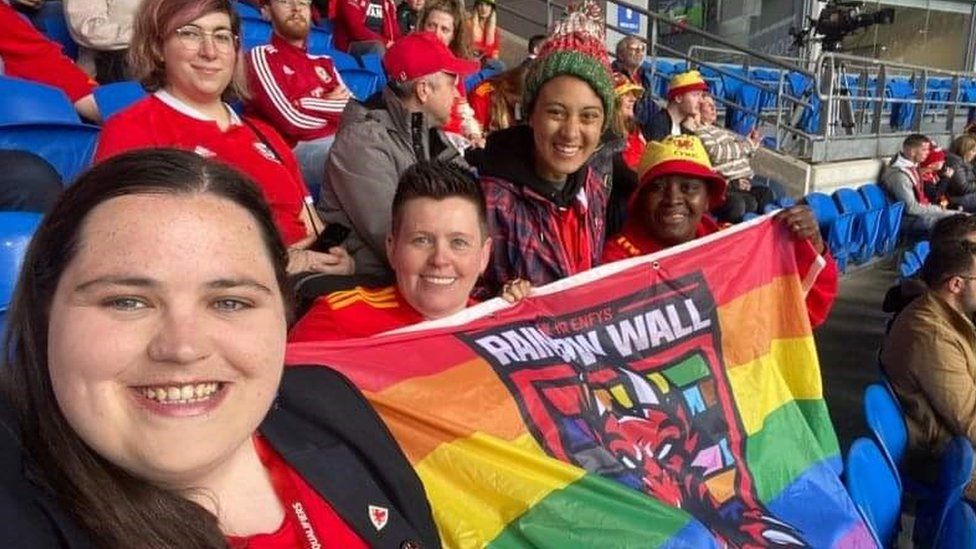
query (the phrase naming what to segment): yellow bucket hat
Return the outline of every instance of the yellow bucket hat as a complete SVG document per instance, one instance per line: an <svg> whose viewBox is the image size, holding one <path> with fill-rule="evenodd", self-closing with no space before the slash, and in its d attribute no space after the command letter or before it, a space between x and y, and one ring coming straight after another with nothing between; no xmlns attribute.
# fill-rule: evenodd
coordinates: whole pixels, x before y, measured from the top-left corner
<svg viewBox="0 0 976 549"><path fill-rule="evenodd" d="M726 179L713 170L706 150L698 137L689 135L669 136L660 141L652 141L648 143L638 165L638 176L641 187L658 178L667 175L681 175L703 180L708 184L710 209L719 206L724 202L727 185Z"/></svg>
<svg viewBox="0 0 976 549"><path fill-rule="evenodd" d="M694 90L709 91L708 85L697 70L692 70L686 72L677 74L670 80L667 93L667 97L669 101L680 95Z"/></svg>

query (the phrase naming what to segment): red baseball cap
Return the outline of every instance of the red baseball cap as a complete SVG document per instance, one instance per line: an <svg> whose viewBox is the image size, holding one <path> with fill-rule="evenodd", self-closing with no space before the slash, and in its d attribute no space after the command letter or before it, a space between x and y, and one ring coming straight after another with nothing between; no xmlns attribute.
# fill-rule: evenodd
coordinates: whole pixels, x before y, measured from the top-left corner
<svg viewBox="0 0 976 549"><path fill-rule="evenodd" d="M383 58L383 65L389 79L398 82L406 82L430 74L444 72L464 77L477 72L481 65L476 61L459 59L432 32L420 32L401 37L388 49Z"/></svg>

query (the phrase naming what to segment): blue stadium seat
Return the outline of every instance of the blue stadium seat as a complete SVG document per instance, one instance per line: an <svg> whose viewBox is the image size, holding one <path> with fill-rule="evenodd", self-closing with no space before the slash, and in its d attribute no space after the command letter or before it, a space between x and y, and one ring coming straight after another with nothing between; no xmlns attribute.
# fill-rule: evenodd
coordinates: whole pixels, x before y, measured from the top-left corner
<svg viewBox="0 0 976 549"><path fill-rule="evenodd" d="M917 510L913 538L917 546L924 547L932 546L952 507L961 501L965 488L971 477L974 460L972 445L966 437L957 436L950 441L944 451L939 464L938 480L932 496L921 501Z"/></svg>
<svg viewBox="0 0 976 549"><path fill-rule="evenodd" d="M306 48L309 53L319 55L323 53L327 54L335 49L333 43L333 34L320 28L312 26L310 30L307 40Z"/></svg>
<svg viewBox="0 0 976 549"><path fill-rule="evenodd" d="M256 7L243 1L235 1L233 4L234 9L240 17L262 18L261 11Z"/></svg>
<svg viewBox="0 0 976 549"><path fill-rule="evenodd" d="M843 214L838 211L832 199L823 193L814 192L803 198L806 204L810 206L817 220L826 243L837 264L839 271L844 272L850 256L851 242L854 218L852 214Z"/></svg>
<svg viewBox="0 0 976 549"><path fill-rule="evenodd" d="M244 51L246 52L255 47L261 45L269 44L273 31L270 23L258 17L243 16L241 19L241 40Z"/></svg>
<svg viewBox="0 0 976 549"><path fill-rule="evenodd" d="M496 69L485 68L466 78L464 83L465 87L465 93L469 93L479 84L485 80L486 80L500 73Z"/></svg>
<svg viewBox="0 0 976 549"><path fill-rule="evenodd" d="M907 448L907 428L898 402L886 386L876 383L870 385L865 389L863 403L866 421L869 428L878 442L885 457L893 469L897 471L900 467Z"/></svg>
<svg viewBox="0 0 976 549"><path fill-rule="evenodd" d="M357 100L364 101L380 89L378 85L378 77L373 73L364 69L346 69L340 73L343 81Z"/></svg>
<svg viewBox="0 0 976 549"><path fill-rule="evenodd" d="M921 263L923 263L927 257L930 251L931 247L929 240L923 240L916 243L913 248L913 251L918 258Z"/></svg>
<svg viewBox="0 0 976 549"><path fill-rule="evenodd" d="M0 124L13 123L80 123L81 121L73 105L64 92L56 88L42 84L16 78L0 76Z"/></svg>
<svg viewBox="0 0 976 549"><path fill-rule="evenodd" d="M788 208L796 205L796 200L793 198L788 196L784 196L778 199L777 199L776 203L782 208Z"/></svg>
<svg viewBox="0 0 976 549"><path fill-rule="evenodd" d="M753 212L747 212L743 215L742 220L743 222L758 218L759 216L757 213Z"/></svg>
<svg viewBox="0 0 976 549"><path fill-rule="evenodd" d="M333 60L336 70L343 71L353 69L359 69L362 67L355 57L345 52L333 49L331 49L317 53L320 55L328 55Z"/></svg>
<svg viewBox="0 0 976 549"><path fill-rule="evenodd" d="M934 549L976 549L976 514L968 503L960 501L955 504L950 509L933 545Z"/></svg>
<svg viewBox="0 0 976 549"><path fill-rule="evenodd" d="M148 94L138 82L130 81L122 81L99 86L94 91L94 97L97 104L103 120L107 119L116 113L126 108Z"/></svg>
<svg viewBox="0 0 976 549"><path fill-rule="evenodd" d="M890 125L893 130L910 130L916 108L915 104L898 102L900 103L892 103L890 119ZM887 82L886 94L888 98L897 99L914 99L915 91L913 84L904 78L893 78Z"/></svg>
<svg viewBox="0 0 976 549"><path fill-rule="evenodd" d="M844 475L844 481L853 502L865 520L869 529L880 547L892 547L900 529L901 499L902 493L896 473L889 465L878 446L870 439L861 437L853 442L847 456Z"/></svg>
<svg viewBox="0 0 976 549"><path fill-rule="evenodd" d="M911 250L905 250L898 267L900 278L905 279L914 277L922 266L922 263L915 252Z"/></svg>
<svg viewBox="0 0 976 549"><path fill-rule="evenodd" d="M62 0L46 0L40 4L39 8L33 19L38 29L48 38L62 46L63 53L71 59L77 59L78 53L78 45L71 36L66 20Z"/></svg>
<svg viewBox="0 0 976 549"><path fill-rule="evenodd" d="M385 70L382 64L382 60L380 56L375 54L366 54L359 57L359 61L362 67L367 70L372 72L378 76L380 87L385 86L387 80Z"/></svg>
<svg viewBox="0 0 976 549"><path fill-rule="evenodd" d="M0 312L6 312L15 289L16 283L27 247L42 218L42 214L29 212L18 212L2 211L0 215Z"/></svg>
<svg viewBox="0 0 976 549"><path fill-rule="evenodd" d="M752 112L757 113L761 111L763 106L763 92L757 86L747 83L742 83L735 93L733 103L741 108L728 108L726 114L726 126L733 131L745 135L749 133L756 125L758 121L758 117ZM751 110L751 112L745 112L742 108Z"/></svg>
<svg viewBox="0 0 976 549"><path fill-rule="evenodd" d="M852 259L858 262L865 262L871 259L877 249L878 237L881 227L881 217L885 214L881 208L869 208L862 197L856 190L845 188L836 190L833 197L841 213L849 213L854 215L854 225L852 229L852 238L853 242Z"/></svg>
<svg viewBox="0 0 976 549"><path fill-rule="evenodd" d="M774 202L772 203L766 204L763 210L763 213L766 214L782 209L783 208L776 203Z"/></svg>
<svg viewBox="0 0 976 549"><path fill-rule="evenodd" d="M819 98L815 92L815 87L816 83L805 75L794 71L789 71L786 76L788 90L791 96L802 99L811 105L808 107L804 106L800 120L798 124L800 129L808 133L814 133L819 132L821 103Z"/></svg>
<svg viewBox="0 0 976 549"><path fill-rule="evenodd" d="M868 207L883 209L885 213L882 217L877 246L879 253L886 254L893 252L898 241L902 215L905 206L903 202L895 202L889 201L885 191L878 185L870 183L860 187L858 191L863 196Z"/></svg>
<svg viewBox="0 0 976 549"><path fill-rule="evenodd" d="M28 123L24 124L0 124L0 149L24 150L40 156L56 169L65 185L72 183L77 175L89 166L95 150L99 131L99 127L83 124Z"/></svg>

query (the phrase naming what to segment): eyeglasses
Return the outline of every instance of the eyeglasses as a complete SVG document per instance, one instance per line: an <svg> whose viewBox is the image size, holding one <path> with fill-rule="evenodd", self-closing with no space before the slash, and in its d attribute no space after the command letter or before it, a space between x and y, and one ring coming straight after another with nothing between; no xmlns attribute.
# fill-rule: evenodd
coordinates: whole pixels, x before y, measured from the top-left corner
<svg viewBox="0 0 976 549"><path fill-rule="evenodd" d="M273 3L277 5L282 7L301 8L303 9L310 8L312 4L312 0L272 0Z"/></svg>
<svg viewBox="0 0 976 549"><path fill-rule="evenodd" d="M223 54L232 53L237 50L238 38L232 31L225 29L219 29L211 31L206 31L194 25L187 25L176 30L175 35L183 46L189 51L195 52L200 50L206 37L209 36L216 51Z"/></svg>
<svg viewBox="0 0 976 549"><path fill-rule="evenodd" d="M630 45L632 46L627 46L626 45L625 50L635 52L641 52L646 51L646 46L644 45Z"/></svg>

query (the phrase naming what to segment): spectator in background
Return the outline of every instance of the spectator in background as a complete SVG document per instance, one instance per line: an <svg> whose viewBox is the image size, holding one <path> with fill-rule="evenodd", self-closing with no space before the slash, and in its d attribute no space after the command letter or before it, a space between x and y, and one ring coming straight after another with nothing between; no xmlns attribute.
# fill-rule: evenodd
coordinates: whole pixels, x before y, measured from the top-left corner
<svg viewBox="0 0 976 549"><path fill-rule="evenodd" d="M64 91L68 98L82 117L93 122L100 122L100 116L92 92L97 83L88 76L61 52L61 47L44 36L5 2L0 2L0 50L0 73L53 86Z"/></svg>
<svg viewBox="0 0 976 549"><path fill-rule="evenodd" d="M966 240L976 244L976 216L962 215L957 215L941 219L934 225L928 238L931 247L940 246L946 243L962 240ZM887 291L883 301L882 310L893 315L888 324L888 329L903 309L917 297L926 291L927 287L923 281L916 276L903 279Z"/></svg>
<svg viewBox="0 0 976 549"><path fill-rule="evenodd" d="M488 222L493 244L492 260L484 278L483 294L494 295L508 282L518 279L527 280L536 287L598 266L605 235L605 216L608 197L604 183L587 164L609 126L614 107L614 91L604 41L604 26L599 9L593 2L574 7L557 25L527 74L524 97L528 125L513 127L493 133L489 138L480 172L488 207Z"/></svg>
<svg viewBox="0 0 976 549"><path fill-rule="evenodd" d="M933 246L922 267L921 276L928 289L899 314L884 342L880 358L882 366L901 404L908 430L907 469L922 479L934 480L940 455L952 437L963 436L976 445L976 328L972 320L976 307L976 244L966 240L958 240ZM971 480L965 491L967 499L976 500L976 484Z"/></svg>
<svg viewBox="0 0 976 549"><path fill-rule="evenodd" d="M651 116L647 126L643 128L646 139L658 141L669 135L673 136L682 135L682 124L686 118L698 116L700 111L700 106L709 89L707 84L698 71L689 71L673 76L669 83L667 94L668 102L666 108L660 110Z"/></svg>
<svg viewBox="0 0 976 549"><path fill-rule="evenodd" d="M623 38L617 43L615 51L616 58L610 66L614 72L623 74L629 78L632 82L639 85L642 84L643 78L641 71L646 58L646 43L635 36L629 35Z"/></svg>
<svg viewBox="0 0 976 549"><path fill-rule="evenodd" d="M396 276L395 284L387 287L367 289L362 287L334 293L318 298L310 310L298 321L289 334L289 342L314 341L366 337L423 321L444 318L465 309L471 302L470 294L478 278L485 269L490 258L491 243L485 217L485 200L479 184L466 169L454 163L438 161L422 161L408 168L400 179L393 199L390 233L386 238L386 251ZM506 287L502 297L513 302L528 294L528 284L523 282Z"/></svg>
<svg viewBox="0 0 976 549"><path fill-rule="evenodd" d="M704 214L722 204L727 181L711 167L707 153L697 136L667 136L663 141L650 142L640 165L639 185L630 202L630 210L623 231L607 243L603 253L603 262L611 262L648 254L683 244L719 231L718 225ZM835 262L830 257L820 233L818 223L808 206L795 206L778 212L776 219L788 228L796 242L795 251L798 265L806 271L822 258L827 262L808 291L806 301L811 324L815 327L823 323L828 315L837 292L838 274Z"/></svg>
<svg viewBox="0 0 976 549"><path fill-rule="evenodd" d="M976 212L976 173L973 163L976 158L976 137L969 134L963 134L955 139L946 155L946 167L952 170L946 191L950 205L962 205L967 212Z"/></svg>
<svg viewBox="0 0 976 549"><path fill-rule="evenodd" d="M477 70L477 63L457 58L433 33L420 32L403 37L385 54L384 65L389 81L387 88L368 103L349 102L327 162L325 187L320 198L319 207L328 223L340 223L352 229L346 243L356 259L356 274L385 276L392 274L386 256L386 238L390 228L389 213L399 178L412 165L421 160L439 160L465 163L459 152L448 140L441 129L449 118L457 92L457 81Z"/></svg>
<svg viewBox="0 0 976 549"><path fill-rule="evenodd" d="M924 192L931 203L945 207L949 205L947 194L949 179L953 173L952 168L946 168L946 152L933 142L929 153L925 159L919 163L919 175L922 181Z"/></svg>
<svg viewBox="0 0 976 549"><path fill-rule="evenodd" d="M527 54L525 59L520 64L520 66L528 67L537 57L542 45L546 41L547 36L543 34L538 34L530 37L527 43Z"/></svg>
<svg viewBox="0 0 976 549"><path fill-rule="evenodd" d="M145 0L137 15L130 59L134 75L152 94L110 118L103 128L96 154L96 161L130 150L159 147L174 147L192 151L204 157L219 159L244 172L257 182L270 206L282 238L289 247L289 273L320 272L332 274L350 274L354 268L351 258L340 246L321 252L308 249L324 227L313 208L293 153L274 129L261 121L239 117L226 102L241 98L244 87L243 62L239 42L240 21L230 2L223 0Z"/></svg>
<svg viewBox="0 0 976 549"><path fill-rule="evenodd" d="M882 170L880 179L882 184L895 199L905 203L901 232L910 236L924 238L930 231L936 222L946 217L958 214L959 212L947 210L935 204L931 204L924 192L923 184L917 166L929 155L931 143L926 136L919 134L910 134L903 142L901 151L891 158Z"/></svg>
<svg viewBox="0 0 976 549"><path fill-rule="evenodd" d="M613 146L608 140L608 136L623 136L623 149L614 151L611 159L610 192L606 216L606 236L613 236L623 227L626 217L629 199L637 184L636 171L647 143L635 119L634 107L638 99L643 93L643 89L621 73L613 73L614 89L616 99L611 131L604 135L604 147Z"/></svg>
<svg viewBox="0 0 976 549"><path fill-rule="evenodd" d="M482 66L498 71L502 71L506 68L499 58L501 47L500 35L497 23L496 5L495 0L475 0L472 12L467 20L467 24L470 29L471 46L473 55L481 62Z"/></svg>
<svg viewBox="0 0 976 549"><path fill-rule="evenodd" d="M519 124L523 122L522 94L528 66L520 65L513 69L506 71L479 84L468 96L468 102L474 112L474 116L487 134Z"/></svg>
<svg viewBox="0 0 976 549"><path fill-rule="evenodd" d="M325 55L311 55L306 50L306 41L311 25L310 0L264 0L261 13L272 22L273 32L270 44L253 48L248 55L248 80L250 96L246 103L247 111L270 123L291 145L301 167L304 181L314 196L324 181L326 159L339 126L342 113L351 96L331 58Z"/></svg>
<svg viewBox="0 0 976 549"><path fill-rule="evenodd" d="M397 18L397 10L393 0L331 0L330 10L333 14L332 20L334 28L334 41L336 48L356 56L367 54L383 54L401 35Z"/></svg>
<svg viewBox="0 0 976 549"><path fill-rule="evenodd" d="M739 223L746 212L762 213L766 205L773 202L774 198L772 191L768 187L752 184L754 173L751 167L751 158L761 146L761 136L756 128L746 137L726 129L715 126L717 111L714 100L709 94L702 98L698 114L685 119L683 127L700 138L715 170L728 181L725 204L712 213L721 221L729 223Z"/></svg>
<svg viewBox="0 0 976 549"><path fill-rule="evenodd" d="M426 2L418 25L421 30L435 34L453 53L458 59L470 59L470 39L467 33L464 8L460 0L431 0ZM451 117L443 129L458 149L463 151L473 146L479 148L484 146L484 129L475 117L474 112L467 100L464 79L457 82L458 96L452 109Z"/></svg>
<svg viewBox="0 0 976 549"><path fill-rule="evenodd" d="M401 35L406 35L412 33L417 29L417 25L420 14L424 6L424 0L402 0L397 7L397 19Z"/></svg>
<svg viewBox="0 0 976 549"><path fill-rule="evenodd" d="M78 63L90 73L101 85L129 79L126 56L132 37L134 16L142 0L64 0L63 4L67 23L72 37L80 47Z"/></svg>

